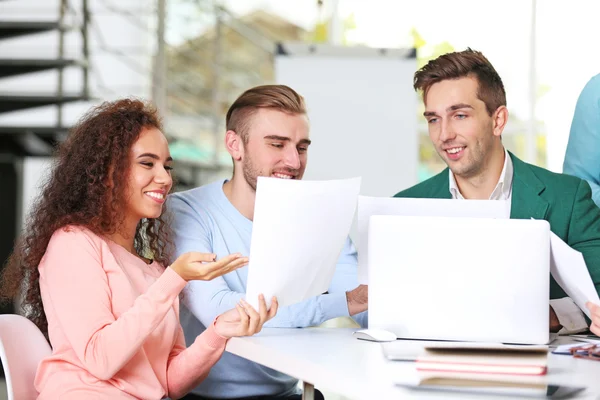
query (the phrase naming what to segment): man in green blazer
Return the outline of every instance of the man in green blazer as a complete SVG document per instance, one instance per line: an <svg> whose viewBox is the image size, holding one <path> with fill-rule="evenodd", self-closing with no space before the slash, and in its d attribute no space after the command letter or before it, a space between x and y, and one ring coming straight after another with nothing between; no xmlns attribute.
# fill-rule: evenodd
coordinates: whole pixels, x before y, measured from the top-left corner
<svg viewBox="0 0 600 400"><path fill-rule="evenodd" d="M543 219L548 221L553 232L574 249L582 253L597 291L600 291L600 210L592 200L589 183L572 176L554 173L524 162L505 150L502 141L502 133L508 120L505 90L501 79L489 61L480 52L469 50L446 54L430 62L415 73L414 89L422 92L430 138L438 153L448 167L436 176L399 193L395 197L454 199L510 200L510 219ZM550 296L550 328L552 332L573 333L587 329L587 324L582 312L553 279L551 279Z"/></svg>

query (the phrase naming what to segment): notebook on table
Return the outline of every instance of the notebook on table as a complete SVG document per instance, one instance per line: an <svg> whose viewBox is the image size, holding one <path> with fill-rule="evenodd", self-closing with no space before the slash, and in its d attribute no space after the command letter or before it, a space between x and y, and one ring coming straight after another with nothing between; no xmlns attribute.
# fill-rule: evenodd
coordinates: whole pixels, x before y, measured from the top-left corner
<svg viewBox="0 0 600 400"><path fill-rule="evenodd" d="M508 345L499 343L406 341L401 340L382 344L383 353L388 360L397 361L415 361L417 370L422 371L455 372L460 373L479 374L545 375L547 368L548 345Z"/></svg>

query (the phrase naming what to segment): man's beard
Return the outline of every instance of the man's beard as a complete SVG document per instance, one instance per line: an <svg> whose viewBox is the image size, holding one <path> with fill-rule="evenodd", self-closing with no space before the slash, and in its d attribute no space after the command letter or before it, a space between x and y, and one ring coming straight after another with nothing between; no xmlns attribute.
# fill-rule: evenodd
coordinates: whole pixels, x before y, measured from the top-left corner
<svg viewBox="0 0 600 400"><path fill-rule="evenodd" d="M257 183L257 179L259 176L263 176L258 169L254 166L254 164L249 156L245 156L245 160L242 164L242 171L247 184L251 187L253 191L256 191Z"/></svg>
<svg viewBox="0 0 600 400"><path fill-rule="evenodd" d="M454 166L451 170L455 176L459 176L464 179L469 179L479 175L485 170L489 156L493 151L493 144L491 141L487 142L480 140L471 143L468 148L469 153L465 157L464 164L461 166ZM446 164L450 167L449 163Z"/></svg>
<svg viewBox="0 0 600 400"><path fill-rule="evenodd" d="M252 160L249 156L246 156L244 161L242 164L242 170L245 180L252 190L256 192L257 185L257 181L258 177L270 177L272 173L266 173L256 168ZM288 168L280 168L295 176L294 180L295 179L300 179L299 170L292 169Z"/></svg>

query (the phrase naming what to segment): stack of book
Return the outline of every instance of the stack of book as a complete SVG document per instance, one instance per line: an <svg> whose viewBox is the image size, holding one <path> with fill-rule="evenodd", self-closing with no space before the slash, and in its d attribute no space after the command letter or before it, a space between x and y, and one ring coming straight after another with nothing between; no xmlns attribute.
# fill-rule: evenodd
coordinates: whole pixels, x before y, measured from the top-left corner
<svg viewBox="0 0 600 400"><path fill-rule="evenodd" d="M538 376L547 374L548 345L513 345L467 342L436 342L435 344L425 345L424 350L416 359L416 366L418 371L428 371L492 375Z"/></svg>
<svg viewBox="0 0 600 400"><path fill-rule="evenodd" d="M386 358L391 360L414 361L419 380L416 384L402 385L417 388L469 391L482 393L511 394L542 394L548 391L546 379L548 360L548 346L518 345L466 342L422 342L418 350L414 345L414 341L409 347L401 341L382 344Z"/></svg>

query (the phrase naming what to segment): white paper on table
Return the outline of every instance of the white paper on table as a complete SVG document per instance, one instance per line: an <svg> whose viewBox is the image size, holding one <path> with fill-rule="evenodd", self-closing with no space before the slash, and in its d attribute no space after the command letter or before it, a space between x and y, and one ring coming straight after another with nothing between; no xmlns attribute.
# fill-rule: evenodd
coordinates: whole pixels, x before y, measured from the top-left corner
<svg viewBox="0 0 600 400"><path fill-rule="evenodd" d="M321 181L286 180L273 178L258 177L251 244L250 249L246 299L252 306L257 307L259 294L263 293L269 306L271 296L276 296L280 306L287 306L326 292L334 275L336 264L349 233L356 209L357 198L360 188L361 178Z"/></svg>
<svg viewBox="0 0 600 400"><path fill-rule="evenodd" d="M600 299L590 276L584 259L582 253L573 249L555 234L551 232L551 249L550 266L551 274L560 286L575 303L587 316L591 318L589 311L585 305L587 300L600 305Z"/></svg>
<svg viewBox="0 0 600 400"><path fill-rule="evenodd" d="M356 243L358 254L358 280L360 284L368 284L368 228L370 216L377 215L418 216L445 217L463 217L508 219L510 215L510 202L503 200L466 200L399 198L376 197L358 196L358 219L357 228L358 232Z"/></svg>

